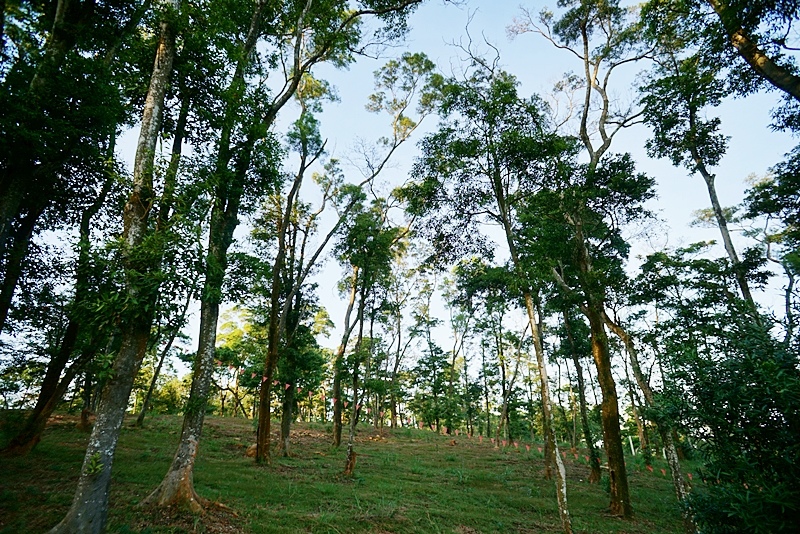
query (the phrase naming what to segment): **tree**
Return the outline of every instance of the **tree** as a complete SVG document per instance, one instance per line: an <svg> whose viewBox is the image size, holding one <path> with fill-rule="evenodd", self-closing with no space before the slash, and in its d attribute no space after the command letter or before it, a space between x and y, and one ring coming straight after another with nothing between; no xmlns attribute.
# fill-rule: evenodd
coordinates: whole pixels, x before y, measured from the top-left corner
<svg viewBox="0 0 800 534"><path fill-rule="evenodd" d="M742 296L751 306L755 307L748 281L747 266L740 261L732 241L725 212L718 199L715 184L715 176L707 168L718 164L726 149L726 140L718 131L720 118L705 119L702 112L705 107L718 105L727 92L717 77L718 67L700 53L685 58L678 58L670 54L666 56L649 82L642 87L645 122L653 128L653 138L646 143L649 155L656 157L669 157L675 166L682 165L688 168L691 174L699 173L706 184L715 220L722 236L725 249L735 271Z"/></svg>
<svg viewBox="0 0 800 534"><path fill-rule="evenodd" d="M727 91L742 95L750 94L764 87L781 91L784 97L784 107L774 112L777 126L795 130L800 124L798 117L798 102L800 98L800 80L792 53L796 47L796 37L790 29L800 14L800 8L793 2L721 0L651 0L643 6L643 21L651 28L652 35L660 35L664 40L681 43L681 47L698 50L721 69L727 72Z"/></svg>
<svg viewBox="0 0 800 534"><path fill-rule="evenodd" d="M106 181L91 205L81 214L79 242L77 246L78 252L74 268L74 293L66 311L68 321L60 340L60 344L48 362L35 405L22 427L3 450L3 454L20 455L29 453L39 442L46 423L74 379L93 358L110 335L109 326L100 315L90 311L103 290L112 291L116 288L97 285L98 279L109 283L110 275L105 281L100 269L109 266L91 251L90 232L93 221L111 192L115 176L110 170Z"/></svg>
<svg viewBox="0 0 800 534"><path fill-rule="evenodd" d="M356 317L353 323L345 324L345 328L351 331L357 327L357 336L352 355L352 412L350 416L350 424L345 474L352 475L355 464L354 441L355 429L363 403L359 397L359 369L366 354L372 351L372 335L365 341L364 334L365 312L368 301L382 282L388 277L395 251L406 232L403 228L392 226L387 219L387 206L384 199L376 199L369 207L361 205L345 224L342 233L335 249L340 260L347 265L354 274L346 280L351 285L348 312L352 312L352 302L357 295L358 302ZM337 352L337 358L334 362L334 384L341 381L342 359L347 341L344 339ZM341 386L338 391L334 388L335 405L343 404ZM334 432L338 422L334 413ZM337 426L341 428L340 419Z"/></svg>
<svg viewBox="0 0 800 534"><path fill-rule="evenodd" d="M137 60L119 51L123 44L135 44L137 28L149 6L122 5L116 2L74 2L62 0L46 6L31 6L25 9L10 9L1 16L12 30L7 46L0 30L0 84L3 88L0 107L4 110L0 123L4 134L0 146L0 312L0 330L4 330L16 288L26 269L25 263L33 236L42 230L42 223L50 228L75 222L74 214L87 208L107 177L108 148L113 147L118 127L129 120L130 103L122 94L135 91L125 85L124 73Z"/></svg>
<svg viewBox="0 0 800 534"><path fill-rule="evenodd" d="M628 518L631 513L619 423L619 411L608 338L605 329L605 311L611 288L616 287L625 279L622 264L627 257L628 245L621 237L621 227L647 215L642 204L653 195L651 179L634 171L633 164L628 156L603 158L592 170L591 164L570 168L566 160L560 182L554 181L551 189L538 192L530 198L524 212L524 221L536 221L536 226L526 224L526 253L532 264L542 271L549 269L567 298L579 308L589 322L592 350L603 399L601 408L604 442L609 461L612 495L611 511Z"/></svg>
<svg viewBox="0 0 800 534"><path fill-rule="evenodd" d="M144 109L134 168L133 188L124 209L124 229L122 240L126 278L125 297L128 307L121 333L121 347L114 361L112 378L104 389L100 407L85 456L77 489L71 506L65 517L51 532L100 532L104 531L108 508L108 496L114 452L133 382L145 353L153 318L158 284L153 279L152 270L158 268L159 255L148 241L149 206L153 200L153 162L157 137L161 128L162 108L175 54L175 33L168 16L161 21L159 43ZM164 6L166 11L180 7L176 4Z"/></svg>
<svg viewBox="0 0 800 534"><path fill-rule="evenodd" d="M617 0L571 0L562 3L566 9L556 21L552 12L543 11L536 20L527 10L511 29L514 33L537 32L557 48L565 50L580 60L584 71L579 76L571 75L560 86L574 92L583 91L583 101L579 108L578 135L589 161L584 170L587 189L600 185L606 180L595 176L616 135L623 129L639 122L642 112L629 105L615 103L610 94L612 75L621 68L650 57L653 49L642 39L642 27ZM611 512L627 518L632 515L619 430L617 401L603 317L608 288L597 282L591 240L601 236L590 234L597 220L584 220L584 208L578 208L562 214L573 228L573 250L583 281L581 310L590 324L593 352L603 395L603 425L604 441L610 464L612 496ZM553 265L555 278L559 283L564 282ZM589 198L598 192L587 191ZM568 123L572 117L565 117L564 124ZM616 246L611 236L609 244ZM633 200L638 204L644 197ZM609 201L615 194L609 192Z"/></svg>
<svg viewBox="0 0 800 534"><path fill-rule="evenodd" d="M658 307L660 319L646 334L658 354L661 368L666 370L663 389L653 406L657 418L670 420L692 436L706 463L701 473L704 484L696 486L688 499L692 516L699 529L724 532L778 532L792 530L798 515L796 466L785 463L797 449L800 375L797 369L797 358L772 337L762 322L754 322L745 312L749 306L735 293L735 276L724 262L702 257L707 245L697 244L683 249L652 254L647 259L637 280L639 297Z"/></svg>
<svg viewBox="0 0 800 534"><path fill-rule="evenodd" d="M745 216L751 218L765 218L764 233L764 256L769 260L780 264L787 278L784 294L784 346L789 347L797 347L798 340L795 321L798 309L796 281L800 263L800 212L797 207L800 203L798 181L800 165L800 150L796 149L785 160L774 167L772 176L757 183L748 191L744 202L746 209Z"/></svg>
<svg viewBox="0 0 800 534"><path fill-rule="evenodd" d="M600 465L600 456L597 450L589 421L588 408L585 391L584 375L581 361L582 355L591 354L591 344L586 342L590 339L590 334L587 329L586 324L581 320L565 305L562 312L562 321L557 332L561 338L560 351L567 357L571 359L575 367L582 429L589 453L591 471L589 479L589 483L599 483L601 478Z"/></svg>
<svg viewBox="0 0 800 534"><path fill-rule="evenodd" d="M322 208L327 200L332 200L338 210L338 217L335 223L310 259L308 264L288 294L297 291L329 241L362 200L363 194L360 188L373 182L383 170L399 146L407 140L418 125L407 113L415 98L419 97L419 113L422 118L429 112L429 104L425 95L425 81L434 66L423 54L406 54L399 60L391 61L375 75L378 92L371 96L370 110L376 112L386 111L392 118L392 137L381 139L382 153L374 158L367 157L364 178L358 186L343 185L343 179L337 166L334 162L329 166L330 176L324 178L326 186L332 197L325 196ZM286 313L279 308L279 279L273 274L269 335L269 357L264 369L263 382L268 385L278 359L278 345L285 323ZM260 462L269 462L269 389L263 385L260 397L259 428L256 460ZM274 265L279 266L283 261L282 245L292 204L291 200L302 184L304 172L300 172L293 182L278 235L278 252ZM350 16L346 20L355 20L362 15L374 14L403 17L403 10L416 2L400 2L399 5L386 7L373 12L369 10ZM352 309L352 298L346 315L345 334L335 357L340 360L352 330L348 323ZM341 416L340 408L334 405L334 441L337 446L340 440ZM306 151L308 138L304 144L302 137L298 139Z"/></svg>
<svg viewBox="0 0 800 534"><path fill-rule="evenodd" d="M552 415L540 326L535 303L538 299L537 280L530 278L520 255L516 204L520 198L546 183L552 165L570 143L548 131L540 100L518 98L515 79L479 58L473 57L473 70L465 81L450 79L442 81L440 110L443 120L438 130L425 138L421 145L422 153L413 170L417 181L405 189L411 214L427 216L425 231L442 259L458 256L456 244L477 246L481 243L477 224L485 221L499 226L510 254L519 290L525 304L540 374L546 437L551 446L556 467L556 489L563 528L567 533L572 529L567 504L565 472L552 431Z"/></svg>

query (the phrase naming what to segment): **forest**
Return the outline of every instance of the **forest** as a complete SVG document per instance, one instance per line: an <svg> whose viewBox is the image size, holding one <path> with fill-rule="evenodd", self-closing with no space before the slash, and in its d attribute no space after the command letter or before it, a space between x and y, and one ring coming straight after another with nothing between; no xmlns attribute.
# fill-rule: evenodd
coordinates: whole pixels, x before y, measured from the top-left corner
<svg viewBox="0 0 800 534"><path fill-rule="evenodd" d="M566 58L550 91L531 94L519 80L534 73L508 71L501 50L468 15L478 0L0 0L0 456L11 468L0 475L0 507L17 499L18 486L42 447L75 448L57 425L75 420L81 466L60 484L70 504L49 533L108 532L118 478L117 445L149 427L169 434L170 463L134 499L148 509L181 509L195 517L236 506L196 488L210 440L227 431L243 442L239 464L221 478L281 477L280 461L319 455L335 459L337 484L360 484L379 440L397 440L398 452L429 442L459 450L516 454L546 486L558 529L538 530L535 514L518 532L593 532L590 515L615 518L618 532L634 532L647 503L635 497L642 472L661 471L681 533L796 533L800 524L800 300L800 149L790 150L753 175L734 205L723 205L716 178L733 142L759 153L766 132L754 127L734 141L724 130L720 110L731 101L769 116L769 132L800 133L799 2L790 0L559 0L520 6L502 24L506 39L525 42L531 56ZM644 171L644 156L667 161L670 172L702 187L703 199L692 224L714 231L714 239L693 242L652 238L669 232L659 212L659 177ZM374 118L346 154L326 134L344 125L325 121L362 78L333 75L376 64L367 98L359 104ZM453 18L426 27L467 21L464 39L448 44L458 61L445 62L408 42L414 25L435 8ZM286 519L279 533L321 531ZM391 523L349 531L394 532ZM601 511L584 506L588 494L605 503ZM490 531L465 524L454 533ZM312 451L310 434L327 445ZM340 122L360 116L345 108Z"/></svg>

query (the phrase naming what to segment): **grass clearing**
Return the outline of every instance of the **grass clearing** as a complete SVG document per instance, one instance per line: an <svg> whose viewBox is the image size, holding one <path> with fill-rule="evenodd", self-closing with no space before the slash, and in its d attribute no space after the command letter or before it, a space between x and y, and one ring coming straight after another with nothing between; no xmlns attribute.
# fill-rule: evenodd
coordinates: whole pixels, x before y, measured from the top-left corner
<svg viewBox="0 0 800 534"><path fill-rule="evenodd" d="M217 533L445 533L468 534L502 532L535 533L561 532L553 482L543 478L544 459L536 444L495 448L490 442L459 436L452 446L451 438L413 429L375 431L362 425L357 440L357 463L354 478L342 477L346 450L331 448L328 425L299 423L294 427L291 458L276 457L270 467L257 466L244 452L256 440L250 420L207 417L194 475L197 493L228 508L212 507L197 517L184 510L143 509L136 505L158 484L168 468L178 441L181 419L176 416L152 416L140 430L127 419L117 448L110 499L109 532L152 534L194 532ZM4 458L0 475L0 534L46 531L60 520L70 505L88 436L75 428L76 418L62 415L55 417L37 448L26 458ZM682 532L681 521L664 462L656 459L653 472L631 468L636 462L628 462L635 519L626 522L607 514L608 498L601 485L587 484L588 470L582 455L566 454L571 515L576 532L591 533L662 534Z"/></svg>

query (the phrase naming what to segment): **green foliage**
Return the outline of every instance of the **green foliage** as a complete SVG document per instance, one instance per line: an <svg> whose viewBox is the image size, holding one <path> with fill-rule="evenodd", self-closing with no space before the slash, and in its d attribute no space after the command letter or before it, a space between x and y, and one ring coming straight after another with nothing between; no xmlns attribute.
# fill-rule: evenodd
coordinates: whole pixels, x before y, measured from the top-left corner
<svg viewBox="0 0 800 534"><path fill-rule="evenodd" d="M644 120L653 129L653 138L647 141L646 147L651 157L669 157L675 166L683 165L694 173L698 165L714 166L718 164L727 147L727 139L718 132L721 120L717 118L706 119L703 113L705 107L716 107L727 94L724 85L717 77L719 66L700 53L681 59L669 58L664 62L649 81L640 90L643 94Z"/></svg>
<svg viewBox="0 0 800 534"><path fill-rule="evenodd" d="M101 456L99 452L95 452L90 458L85 470L87 474L93 476L98 474L102 472L104 465L100 460Z"/></svg>
<svg viewBox="0 0 800 534"><path fill-rule="evenodd" d="M696 363L690 390L696 403L689 411L689 422L704 439L701 451L706 461L702 474L706 485L693 494L691 504L699 528L705 532L742 532L765 533L794 531L800 519L800 471L796 459L800 453L800 375L798 358L783 351L769 334L748 322L738 320L727 341L727 349L718 361L702 360Z"/></svg>
<svg viewBox="0 0 800 534"><path fill-rule="evenodd" d="M642 297L657 303L663 314L656 330L644 336L645 341L653 344L666 357L663 363L670 371L663 390L649 416L677 424L692 437L705 462L702 474L704 485L695 488L691 498L692 511L702 532L789 532L798 522L800 497L800 474L794 459L800 452L800 363L795 352L790 352L773 338L766 327L770 323L765 317L755 322L746 305L736 297L732 272L722 263L696 256L704 247L697 245L671 254L661 253L650 256L636 285Z"/></svg>
<svg viewBox="0 0 800 534"><path fill-rule="evenodd" d="M777 220L779 226L771 230L767 238L768 244L780 246L780 254L795 274L800 268L800 207L800 158L800 148L795 148L784 161L772 168L773 176L756 184L748 191L745 203L747 210L746 216L751 217L765 216L770 220Z"/></svg>
<svg viewBox="0 0 800 534"><path fill-rule="evenodd" d="M416 417L426 425L438 429L448 421L452 424L460 422L460 403L457 397L448 395L448 385L452 375L458 373L451 366L446 354L436 345L432 343L419 359L413 371L417 392L414 397L409 403L409 407ZM452 376L456 382L458 376Z"/></svg>
<svg viewBox="0 0 800 534"><path fill-rule="evenodd" d="M704 57L706 65L713 66L725 93L746 96L763 88L774 89L754 65L764 65L765 60L771 61L789 77L798 73L792 51L797 45L797 37L790 29L800 15L800 8L797 3L769 0L726 0L715 2L704 0L650 0L642 5L642 20L651 42L656 50L693 54L698 53ZM774 111L776 127L793 129L798 125L797 102L785 93L784 106ZM736 52L732 37L735 32L739 32L759 48L763 55L761 60L750 64Z"/></svg>

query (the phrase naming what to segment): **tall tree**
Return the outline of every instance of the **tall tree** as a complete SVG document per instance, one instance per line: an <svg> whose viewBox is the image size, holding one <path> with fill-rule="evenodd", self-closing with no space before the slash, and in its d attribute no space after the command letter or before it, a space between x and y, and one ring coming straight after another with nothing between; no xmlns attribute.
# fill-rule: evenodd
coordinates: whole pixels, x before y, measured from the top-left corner
<svg viewBox="0 0 800 534"><path fill-rule="evenodd" d="M125 299L128 303L127 312L120 335L121 347L114 361L111 379L104 389L100 406L87 449L73 502L65 517L51 532L104 532L108 510L108 496L114 452L133 383L146 350L154 313L158 285L152 273L159 267L159 253L149 241L149 206L154 202L153 171L156 142L160 131L165 97L175 55L175 29L168 13L179 9L178 2L163 6L165 14L161 23L155 62L143 111L141 128L134 165L133 188L123 211L124 228L122 243L126 275Z"/></svg>
<svg viewBox="0 0 800 534"><path fill-rule="evenodd" d="M13 30L13 37L0 55L0 76L3 138L0 142L0 330L4 329L17 285L24 274L31 240L44 222L49 227L73 224L73 213L85 210L106 179L107 148L112 145L118 128L129 120L130 102L122 95L138 92L126 85L124 71L138 68L130 54L119 54L121 45L137 39L136 31L150 3L138 6L109 2L59 0L46 6L29 6L24 9L9 9L2 14Z"/></svg>
<svg viewBox="0 0 800 534"><path fill-rule="evenodd" d="M722 82L716 77L719 69L711 59L698 53L682 59L669 53L659 63L659 67L651 80L642 88L645 122L653 128L653 138L646 143L649 155L657 157L669 157L675 166L682 165L688 168L691 174L699 173L706 184L715 220L722 236L724 247L734 269L742 296L751 306L755 307L748 280L747 266L741 262L734 246L728 226L728 217L718 198L715 183L716 176L710 172L709 167L718 164L724 154L727 142L719 130L720 118L705 119L704 108L719 105L726 92Z"/></svg>
<svg viewBox="0 0 800 534"><path fill-rule="evenodd" d="M583 93L577 125L579 138L587 154L589 162L585 169L585 184L590 189L600 185L607 179L594 177L615 136L623 129L637 123L642 113L629 104L615 101L611 96L612 78L620 69L649 57L653 49L642 38L641 26L617 0L569 0L560 5L566 9L557 20L552 12L544 11L536 18L528 11L523 10L523 14L511 29L516 33L537 32L556 47L567 51L578 59L583 68L580 75L568 76L564 86ZM589 322L593 352L603 395L603 425L604 441L609 460L612 482L611 512L627 518L632 515L618 420L618 405L603 317L607 289L590 280L596 277L593 260L591 228L597 221L583 220L584 208L563 214L573 228L574 238L572 242L583 281L583 305L581 309ZM589 198L597 193L586 191Z"/></svg>
<svg viewBox="0 0 800 534"><path fill-rule="evenodd" d="M696 484L688 500L694 522L704 531L759 532L791 531L799 513L794 497L798 492L796 466L785 461L796 451L800 408L797 401L800 384L796 354L788 351L764 327L765 318L756 323L746 312L748 305L737 296L735 277L726 262L707 258L707 245L701 243L673 251L658 252L648 256L636 281L637 296L658 307L659 321L648 325L644 337L650 341L667 374L662 377L663 387L656 397L654 415L667 419L692 436L703 457L702 480Z"/></svg>

